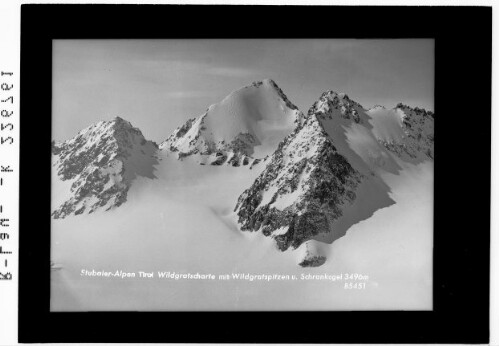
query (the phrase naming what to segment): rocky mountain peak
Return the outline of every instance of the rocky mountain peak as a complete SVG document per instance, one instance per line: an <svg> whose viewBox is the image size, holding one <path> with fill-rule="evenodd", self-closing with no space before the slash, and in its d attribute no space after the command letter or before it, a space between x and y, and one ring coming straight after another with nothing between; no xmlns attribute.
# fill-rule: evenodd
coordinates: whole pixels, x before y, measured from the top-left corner
<svg viewBox="0 0 499 346"><path fill-rule="evenodd" d="M428 116L434 118L434 113L430 111L428 111L422 108L416 107L413 108L409 106L402 103L398 103L395 108L398 109L405 111L410 114L415 114L424 117Z"/></svg>
<svg viewBox="0 0 499 346"><path fill-rule="evenodd" d="M71 198L67 200L53 212L54 218L61 218L73 213L78 214L85 212L92 212L101 207L108 209L122 204L126 199L126 195L131 182L136 176L140 175L152 177L153 166L156 162L155 153L158 148L156 143L146 140L139 129L133 127L131 123L119 117L117 117L109 121L101 121L92 125L81 131L72 139L58 143L54 142L52 148L54 169L61 180L71 180Z"/></svg>
<svg viewBox="0 0 499 346"><path fill-rule="evenodd" d="M330 90L323 93L319 99L312 106L308 111L308 115L317 114L319 118L332 118L336 112L341 117L345 119L351 119L357 123L361 123L361 118L358 113L363 110L363 107L358 103L352 100L344 93L340 93Z"/></svg>
<svg viewBox="0 0 499 346"><path fill-rule="evenodd" d="M265 79L259 83L263 84L267 84L271 86L278 94L281 99L285 102L287 107L293 110L298 110L298 107L291 102L274 80L270 79Z"/></svg>
<svg viewBox="0 0 499 346"><path fill-rule="evenodd" d="M303 243L321 234L330 232L330 225L342 215L343 205L350 203L356 198L355 189L362 179L362 175L353 168L345 157L339 153L332 140L324 130L316 114L310 114L295 130L282 141L271 157L264 170L257 178L251 187L244 191L239 198L235 209L241 229L245 231L261 231L264 235L272 237L281 251L298 247Z"/></svg>

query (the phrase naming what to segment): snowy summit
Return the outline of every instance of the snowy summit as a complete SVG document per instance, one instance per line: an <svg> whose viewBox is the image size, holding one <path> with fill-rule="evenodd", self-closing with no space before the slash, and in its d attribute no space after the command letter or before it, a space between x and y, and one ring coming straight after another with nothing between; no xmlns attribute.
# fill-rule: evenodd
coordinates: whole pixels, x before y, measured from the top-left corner
<svg viewBox="0 0 499 346"><path fill-rule="evenodd" d="M132 182L137 176L154 177L153 172L156 162L155 153L158 147L155 143L145 139L139 129L135 128L127 121L119 117L117 117L110 121L101 121L81 131L73 138L67 141L59 143L53 143L52 150L54 171L59 179L69 185L69 197L56 207L52 214L54 218L62 218L72 214L91 213L99 208L106 210L119 206L127 200L127 192Z"/></svg>
<svg viewBox="0 0 499 346"><path fill-rule="evenodd" d="M286 96L273 80L265 79L265 80L248 85L231 93L219 103L210 106L205 113L197 118L190 119L186 123L175 130L172 135L160 145L161 149L177 153L179 158L196 155L199 162L215 165L228 164L232 166L246 165L271 154L279 142L293 129L295 121L301 116L301 112L290 102Z"/></svg>

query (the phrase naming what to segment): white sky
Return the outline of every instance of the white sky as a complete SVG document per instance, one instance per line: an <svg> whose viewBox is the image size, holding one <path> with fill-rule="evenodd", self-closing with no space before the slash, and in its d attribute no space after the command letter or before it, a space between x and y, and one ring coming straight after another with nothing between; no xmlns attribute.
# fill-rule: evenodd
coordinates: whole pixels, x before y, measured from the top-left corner
<svg viewBox="0 0 499 346"><path fill-rule="evenodd" d="M78 131L99 120L106 120L118 115L140 128L147 139L160 142L187 119L201 115L211 104L219 102L233 90L265 78L273 78L291 101L305 113L326 89L345 93L368 109L378 103L390 108L401 102L433 111L434 77L434 41L429 39L387 40L261 39L173 40L55 40L53 46L53 139L64 140L73 137Z"/></svg>

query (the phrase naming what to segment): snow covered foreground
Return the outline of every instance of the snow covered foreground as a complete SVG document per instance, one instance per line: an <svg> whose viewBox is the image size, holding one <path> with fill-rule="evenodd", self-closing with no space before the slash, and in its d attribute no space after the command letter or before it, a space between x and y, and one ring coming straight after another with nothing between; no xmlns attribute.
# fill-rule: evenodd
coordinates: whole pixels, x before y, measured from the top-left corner
<svg viewBox="0 0 499 346"><path fill-rule="evenodd" d="M275 245L260 233L239 232L232 209L240 191L241 182L248 186L259 173L258 169L241 169L225 166L201 166L192 160L179 161L172 156L163 155L154 173L158 179L139 178L130 190L128 202L117 209L62 219L54 219L52 227L52 260L64 268L52 273L51 309L55 311L124 310L298 310L432 309L432 257L433 163L429 161L416 165L399 162L404 168L398 175L387 173L382 177L392 190L390 197L397 203L378 211L370 218L353 225L345 236L330 244L313 242L329 259L322 267L305 269L296 265L304 248L284 252L276 251ZM220 280L217 275L235 273L296 275L299 280ZM322 274L333 275L358 274L368 276L368 280L301 280L301 274ZM158 272L214 274L217 280L167 279L158 277ZM81 270L136 273L136 278L101 277L81 275ZM345 283L366 282L365 289L344 289ZM139 271L155 273L153 278L139 278Z"/></svg>

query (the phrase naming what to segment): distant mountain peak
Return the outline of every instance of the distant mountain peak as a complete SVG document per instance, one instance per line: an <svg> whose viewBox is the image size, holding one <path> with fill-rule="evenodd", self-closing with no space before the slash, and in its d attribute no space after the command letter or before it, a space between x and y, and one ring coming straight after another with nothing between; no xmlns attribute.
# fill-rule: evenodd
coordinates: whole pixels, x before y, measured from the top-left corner
<svg viewBox="0 0 499 346"><path fill-rule="evenodd" d="M291 102L286 95L273 79L268 78L260 81L254 82L250 85L258 87L262 85L264 85L272 87L285 102L287 106L291 109L296 110L298 110L298 107Z"/></svg>
<svg viewBox="0 0 499 346"><path fill-rule="evenodd" d="M113 128L117 130L134 129L136 129L130 122L126 120L119 116L115 116L114 118L109 121L109 122L113 124Z"/></svg>
<svg viewBox="0 0 499 346"><path fill-rule="evenodd" d="M94 211L100 208L109 209L120 205L126 201L127 192L133 179L137 176L153 177L153 165L157 163L155 153L158 148L156 143L146 140L139 129L134 127L127 121L120 117L116 117L111 120L98 122L82 130L72 139L58 143L53 142L53 163L54 169L61 180L72 180L71 189L71 197L54 210L53 214L54 218L62 218L68 215Z"/></svg>
<svg viewBox="0 0 499 346"><path fill-rule="evenodd" d="M432 111L428 111L423 108L417 107L413 107L406 105L402 103L398 103L395 108L396 109L406 110L410 112L412 111L413 112L423 116L430 116L433 118L434 118L434 114Z"/></svg>
<svg viewBox="0 0 499 346"><path fill-rule="evenodd" d="M357 123L362 121L359 115L359 112L364 109L360 104L352 100L344 93L340 93L330 90L323 93L317 101L312 106L308 111L308 115L317 114L319 118L323 118L327 116L331 117L333 113L333 110L338 110L341 117L345 119L351 119Z"/></svg>
<svg viewBox="0 0 499 346"><path fill-rule="evenodd" d="M385 148L403 160L415 163L429 159L433 159L434 155L433 151L434 143L434 114L418 107L413 108L400 102L394 109L387 109L383 107L374 107L366 112L370 118L370 122L373 127L373 132L380 144Z"/></svg>
<svg viewBox="0 0 499 346"><path fill-rule="evenodd" d="M328 90L322 93L321 98L328 98L332 99L337 98L348 100L350 99L346 93L337 92L333 90Z"/></svg>
<svg viewBox="0 0 499 346"><path fill-rule="evenodd" d="M125 123L125 122L130 124L130 123L119 116L115 116L112 120L112 121L117 122L121 122Z"/></svg>
<svg viewBox="0 0 499 346"><path fill-rule="evenodd" d="M243 88L255 86L253 87L259 87L263 85L271 86L274 88L279 88L274 80L270 78L266 78L261 80L252 82L252 83L243 87Z"/></svg>
<svg viewBox="0 0 499 346"><path fill-rule="evenodd" d="M292 131L296 120L303 115L298 109L287 97L272 79L265 79L245 86L232 92L219 103L210 106L205 113L198 117L189 119L186 123L176 129L160 146L161 150L166 150L177 154L177 158L194 157L200 164L243 166L258 162L273 151L280 140Z"/></svg>
<svg viewBox="0 0 499 346"><path fill-rule="evenodd" d="M258 87L264 84L268 85L277 86L277 85L274 80L273 80L269 78L266 78L261 80L252 82L251 84L246 86L246 87L250 86L254 86Z"/></svg>

